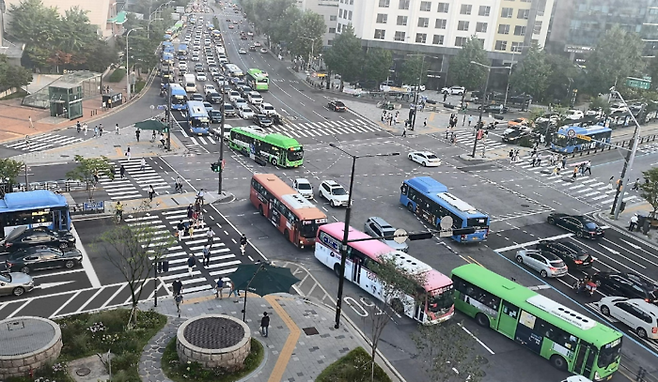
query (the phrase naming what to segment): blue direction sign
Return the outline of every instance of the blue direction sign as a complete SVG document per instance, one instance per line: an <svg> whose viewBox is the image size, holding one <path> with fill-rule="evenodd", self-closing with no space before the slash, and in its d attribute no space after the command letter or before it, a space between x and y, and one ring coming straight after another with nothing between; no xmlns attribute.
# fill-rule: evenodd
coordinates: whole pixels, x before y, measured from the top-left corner
<svg viewBox="0 0 658 382"><path fill-rule="evenodd" d="M93 211L104 210L104 201L97 201L99 202L93 201L95 202L85 202L83 205L83 210L86 211Z"/></svg>

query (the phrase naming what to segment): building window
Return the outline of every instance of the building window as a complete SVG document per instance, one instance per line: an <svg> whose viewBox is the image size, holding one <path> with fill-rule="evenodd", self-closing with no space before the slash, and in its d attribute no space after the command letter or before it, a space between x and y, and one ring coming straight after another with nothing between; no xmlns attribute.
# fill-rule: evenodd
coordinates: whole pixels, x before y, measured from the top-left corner
<svg viewBox="0 0 658 382"><path fill-rule="evenodd" d="M461 5L460 14L466 15L470 15L472 10L472 5L468 4L463 4Z"/></svg>
<svg viewBox="0 0 658 382"><path fill-rule="evenodd" d="M399 0L399 9L404 10L408 10L410 7L410 0Z"/></svg>
<svg viewBox="0 0 658 382"><path fill-rule="evenodd" d="M465 46L468 39L467 37L456 37L455 42L455 46L460 47L461 47Z"/></svg>
<svg viewBox="0 0 658 382"><path fill-rule="evenodd" d="M542 21L535 21L534 27L533 30L533 34L540 34L541 32L542 25Z"/></svg>
<svg viewBox="0 0 658 382"><path fill-rule="evenodd" d="M438 29L446 29L447 25L447 20L445 19L436 19L435 24L435 28Z"/></svg>
<svg viewBox="0 0 658 382"><path fill-rule="evenodd" d="M408 17L406 16L398 16L397 19L397 25L404 26L406 26L408 21Z"/></svg>
<svg viewBox="0 0 658 382"><path fill-rule="evenodd" d="M469 21L458 21L458 25L457 29L460 31L468 31L469 27Z"/></svg>
<svg viewBox="0 0 658 382"><path fill-rule="evenodd" d="M427 34L421 33L417 33L416 36L416 43L426 43L427 39Z"/></svg>
<svg viewBox="0 0 658 382"><path fill-rule="evenodd" d="M517 14L517 18L520 19L526 19L526 21L529 17L529 9L519 9Z"/></svg>
<svg viewBox="0 0 658 382"><path fill-rule="evenodd" d="M442 35L433 35L433 37L432 44L437 45L443 45L444 43L444 36Z"/></svg>
<svg viewBox="0 0 658 382"><path fill-rule="evenodd" d="M514 35L519 36L524 36L526 32L526 26L515 26L514 31Z"/></svg>
<svg viewBox="0 0 658 382"><path fill-rule="evenodd" d="M485 33L487 32L487 23L479 22L477 22L476 25L476 32L480 32Z"/></svg>
<svg viewBox="0 0 658 382"><path fill-rule="evenodd" d="M354 0L350 0L350 5L353 5L354 4Z"/></svg>
<svg viewBox="0 0 658 382"><path fill-rule="evenodd" d="M341 18L343 18L343 9L339 9L339 13L338 17Z"/></svg>
<svg viewBox="0 0 658 382"><path fill-rule="evenodd" d="M481 16L490 16L490 12L491 8L490 6L480 6L479 9L478 15Z"/></svg>
<svg viewBox="0 0 658 382"><path fill-rule="evenodd" d="M337 25L337 32L341 32L341 25L339 22Z"/></svg>
<svg viewBox="0 0 658 382"><path fill-rule="evenodd" d="M330 21L335 21L337 20L337 16L335 15L330 15Z"/></svg>
<svg viewBox="0 0 658 382"><path fill-rule="evenodd" d="M379 0L379 7L386 8L390 7L390 0Z"/></svg>
<svg viewBox="0 0 658 382"><path fill-rule="evenodd" d="M386 24L387 22L387 14L377 14L376 24L377 23Z"/></svg>
<svg viewBox="0 0 658 382"><path fill-rule="evenodd" d="M511 47L511 52L522 52L522 50L521 46L522 42L512 42Z"/></svg>
<svg viewBox="0 0 658 382"><path fill-rule="evenodd" d="M506 50L507 46L507 41L505 41L497 40L495 44L495 50L504 51Z"/></svg>
<svg viewBox="0 0 658 382"><path fill-rule="evenodd" d="M382 41L385 37L385 33L386 31L382 29L375 29L374 38L375 39L382 39Z"/></svg>
<svg viewBox="0 0 658 382"><path fill-rule="evenodd" d="M352 20L352 11L349 11L349 13L348 20Z"/></svg>
<svg viewBox="0 0 658 382"><path fill-rule="evenodd" d="M327 46L332 46L333 44L333 40L331 39L329 39L327 43L329 45Z"/></svg>
<svg viewBox="0 0 658 382"><path fill-rule="evenodd" d="M330 29L329 27L328 33L336 33L336 28L332 27Z"/></svg>
<svg viewBox="0 0 658 382"><path fill-rule="evenodd" d="M397 41L405 41L405 32L397 31L396 30L394 40Z"/></svg>
<svg viewBox="0 0 658 382"><path fill-rule="evenodd" d="M449 3L438 3L438 13L448 13L449 7Z"/></svg>
<svg viewBox="0 0 658 382"><path fill-rule="evenodd" d="M431 11L431 2L429 1L421 1L420 7L420 11Z"/></svg>
<svg viewBox="0 0 658 382"><path fill-rule="evenodd" d="M512 18L513 16L513 8L502 8L501 13L501 18Z"/></svg>
<svg viewBox="0 0 658 382"><path fill-rule="evenodd" d="M506 35L510 33L510 25L502 24L500 24L498 30L498 34L502 34Z"/></svg>
<svg viewBox="0 0 658 382"><path fill-rule="evenodd" d="M428 27L429 25L429 18L422 18L422 17L418 19L418 27Z"/></svg>

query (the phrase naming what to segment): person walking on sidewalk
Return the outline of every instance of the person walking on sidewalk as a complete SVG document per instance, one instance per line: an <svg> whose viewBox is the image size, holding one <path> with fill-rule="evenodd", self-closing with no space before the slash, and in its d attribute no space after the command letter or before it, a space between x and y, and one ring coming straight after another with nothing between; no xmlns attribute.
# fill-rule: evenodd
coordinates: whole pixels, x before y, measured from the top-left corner
<svg viewBox="0 0 658 382"><path fill-rule="evenodd" d="M427 126L427 118L425 118L423 122L423 127L426 128Z"/></svg>
<svg viewBox="0 0 658 382"><path fill-rule="evenodd" d="M118 135L120 134L119 124L117 122L115 125L115 134Z"/></svg>
<svg viewBox="0 0 658 382"><path fill-rule="evenodd" d="M98 137L98 126L97 124L94 128L94 138Z"/></svg>
<svg viewBox="0 0 658 382"><path fill-rule="evenodd" d="M211 252L210 254L210 249L206 244L203 249L203 266L205 267L209 266L210 262L210 258Z"/></svg>
<svg viewBox="0 0 658 382"><path fill-rule="evenodd" d="M226 284L229 290L229 296L228 294L229 299L233 294L236 298L235 302L238 302L239 296L240 298L239 293L235 286L234 282L232 280L228 279L225 284Z"/></svg>
<svg viewBox="0 0 658 382"><path fill-rule="evenodd" d="M103 125L101 124L99 124L99 137L102 137L103 133Z"/></svg>
<svg viewBox="0 0 658 382"><path fill-rule="evenodd" d="M407 135L407 125L406 122L403 128L403 131L401 135L401 137L406 137Z"/></svg>
<svg viewBox="0 0 658 382"><path fill-rule="evenodd" d="M149 185L149 189L148 193L149 201L152 201L156 193L153 187L153 185Z"/></svg>
<svg viewBox="0 0 658 382"><path fill-rule="evenodd" d="M587 173L591 176L591 163L590 161L586 161L583 165L583 174L584 176L586 172Z"/></svg>
<svg viewBox="0 0 658 382"><path fill-rule="evenodd" d="M34 126L31 116L28 117L29 122L29 126L30 128L34 128Z"/></svg>
<svg viewBox="0 0 658 382"><path fill-rule="evenodd" d="M136 129L135 134L137 143L138 142L140 141L140 135L141 133L139 129Z"/></svg>
<svg viewBox="0 0 658 382"><path fill-rule="evenodd" d="M127 149L125 155L126 156L128 161L132 160L131 159L131 151L130 147L127 147Z"/></svg>
<svg viewBox="0 0 658 382"><path fill-rule="evenodd" d="M638 218L637 213L630 218L628 230L632 232L636 229L638 222Z"/></svg>
<svg viewBox="0 0 658 382"><path fill-rule="evenodd" d="M247 239L244 233L241 237L240 240L240 248L242 256L246 255L245 254L246 247L247 243Z"/></svg>
<svg viewBox="0 0 658 382"><path fill-rule="evenodd" d="M262 317L260 327L261 325L261 333L263 337L268 337L268 330L270 323L270 317L269 317L267 312L264 312Z"/></svg>
<svg viewBox="0 0 658 382"><path fill-rule="evenodd" d="M223 295L224 283L221 277L217 279L215 289L216 298L223 299Z"/></svg>
<svg viewBox="0 0 658 382"><path fill-rule="evenodd" d="M177 278L172 284L173 293L174 295L178 295L181 294L183 286L183 285L179 278Z"/></svg>
<svg viewBox="0 0 658 382"><path fill-rule="evenodd" d="M174 299L179 317L180 317L180 306L183 300L183 298L182 294L178 294L174 296Z"/></svg>
<svg viewBox="0 0 658 382"><path fill-rule="evenodd" d="M76 126L76 131L78 135L81 131L81 125L80 121L77 121Z"/></svg>
<svg viewBox="0 0 658 382"><path fill-rule="evenodd" d="M145 170L146 162L145 158L141 158L139 171L143 171Z"/></svg>
<svg viewBox="0 0 658 382"><path fill-rule="evenodd" d="M192 276L192 273L196 264L196 259L193 254L190 254L187 260L188 272L189 275Z"/></svg>
<svg viewBox="0 0 658 382"><path fill-rule="evenodd" d="M88 131L88 127L87 123L84 123L83 126L83 130L84 136L87 136Z"/></svg>

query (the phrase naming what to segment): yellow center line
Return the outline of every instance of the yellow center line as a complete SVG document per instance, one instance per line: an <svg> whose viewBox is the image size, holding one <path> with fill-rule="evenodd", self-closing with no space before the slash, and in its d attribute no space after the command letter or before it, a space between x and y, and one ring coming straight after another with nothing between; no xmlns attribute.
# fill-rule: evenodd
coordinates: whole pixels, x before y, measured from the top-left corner
<svg viewBox="0 0 658 382"><path fill-rule="evenodd" d="M273 370L270 375L268 382L279 382L282 378L300 336L301 332L299 328L283 308L278 304L278 298L268 295L263 298L270 303L274 310L289 329L290 333L280 353Z"/></svg>

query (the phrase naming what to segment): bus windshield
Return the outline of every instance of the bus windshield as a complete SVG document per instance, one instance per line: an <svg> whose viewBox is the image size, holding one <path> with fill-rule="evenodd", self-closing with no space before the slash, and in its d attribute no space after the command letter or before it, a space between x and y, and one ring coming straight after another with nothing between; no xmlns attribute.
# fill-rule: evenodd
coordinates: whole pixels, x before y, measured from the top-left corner
<svg viewBox="0 0 658 382"><path fill-rule="evenodd" d="M304 237L305 238L313 238L316 236L319 226L326 223L317 223L316 221L310 220L306 220L301 222L300 227L300 236Z"/></svg>
<svg viewBox="0 0 658 382"><path fill-rule="evenodd" d="M303 149L301 147L294 150L289 150L288 152L287 159L290 161L298 161L303 159L304 155Z"/></svg>
<svg viewBox="0 0 658 382"><path fill-rule="evenodd" d="M452 287L448 288L444 288L437 290L431 291L430 296L428 296L428 304L427 308L429 312L436 313L447 310L452 307L454 303L454 297L452 293L449 293L452 291Z"/></svg>
<svg viewBox="0 0 658 382"><path fill-rule="evenodd" d="M617 361L621 354L622 339L620 338L612 342L603 346L600 351L598 361L598 366L601 368L606 368Z"/></svg>

